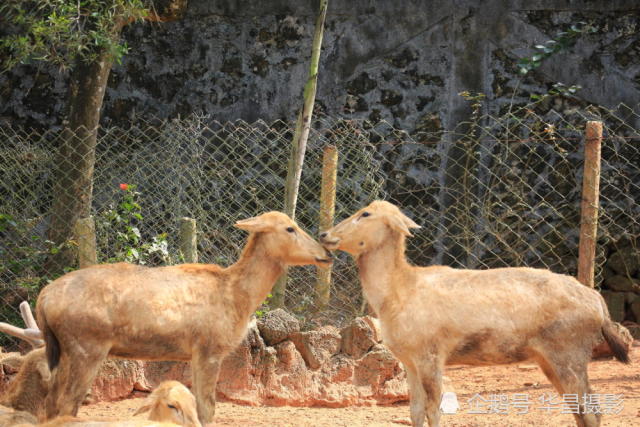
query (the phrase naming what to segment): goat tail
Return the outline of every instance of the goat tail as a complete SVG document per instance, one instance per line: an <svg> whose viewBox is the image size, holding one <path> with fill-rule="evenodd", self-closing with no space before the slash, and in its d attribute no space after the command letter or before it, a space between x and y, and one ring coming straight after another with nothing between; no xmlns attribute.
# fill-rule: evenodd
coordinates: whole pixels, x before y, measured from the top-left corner
<svg viewBox="0 0 640 427"><path fill-rule="evenodd" d="M45 351L50 372L53 372L53 369L58 366L60 358L60 344L57 338L48 324L43 310L39 310L39 314L38 319L41 323L40 327L41 327L44 338L45 344Z"/></svg>
<svg viewBox="0 0 640 427"><path fill-rule="evenodd" d="M630 363L629 352L629 346L627 346L617 330L611 320L607 319L602 327L602 333L606 342L609 346L615 358L621 362L626 364Z"/></svg>

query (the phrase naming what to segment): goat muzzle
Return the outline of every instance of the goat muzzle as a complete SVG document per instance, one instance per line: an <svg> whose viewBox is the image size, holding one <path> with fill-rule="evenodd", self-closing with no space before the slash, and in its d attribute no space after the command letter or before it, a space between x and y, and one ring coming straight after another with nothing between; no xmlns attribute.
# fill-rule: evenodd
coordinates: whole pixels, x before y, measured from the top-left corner
<svg viewBox="0 0 640 427"><path fill-rule="evenodd" d="M323 258L316 258L316 261L320 263L332 264L333 262L333 257L330 251L325 248L325 257Z"/></svg>

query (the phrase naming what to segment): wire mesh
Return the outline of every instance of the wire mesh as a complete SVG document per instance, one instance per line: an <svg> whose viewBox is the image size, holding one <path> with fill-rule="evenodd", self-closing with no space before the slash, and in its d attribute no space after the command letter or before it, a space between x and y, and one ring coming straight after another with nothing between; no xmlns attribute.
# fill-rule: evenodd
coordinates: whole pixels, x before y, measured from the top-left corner
<svg viewBox="0 0 640 427"><path fill-rule="evenodd" d="M640 119L629 107L621 106L613 110L592 107L561 112L529 106L498 115L478 116L451 132L410 134L388 123L325 117L313 120L302 177L296 219L310 234L317 235L323 147L334 144L338 151L336 222L374 199L385 199L397 204L421 227L408 242L408 259L419 265L442 264L468 268L493 268L507 266L531 266L576 275L579 239L584 127L587 120L602 120L604 127L595 285L600 286L607 278L607 256L625 247L637 255L640 236L640 133L633 127ZM92 181L92 198L88 208L95 221L98 262L126 261L154 265L174 264L184 261L178 249L178 228L182 216L196 219L199 261L230 266L238 256L247 236L231 225L238 220L266 211L282 209L287 165L294 124L281 121L248 123L241 121L220 123L201 116L172 120L136 119L125 126L99 128ZM22 300L34 301L40 288L55 276L47 269L47 261L57 252L77 244L73 237L64 245L49 240L54 209L54 185L60 182L56 152L70 136L59 130L34 130L5 126L0 128L0 197L0 321L20 324L18 306ZM306 322L323 321L340 325L366 310L353 261L342 253L334 265L330 303L322 313L315 308L316 271L313 267L291 268L285 306ZM66 269L78 267L73 261Z"/></svg>

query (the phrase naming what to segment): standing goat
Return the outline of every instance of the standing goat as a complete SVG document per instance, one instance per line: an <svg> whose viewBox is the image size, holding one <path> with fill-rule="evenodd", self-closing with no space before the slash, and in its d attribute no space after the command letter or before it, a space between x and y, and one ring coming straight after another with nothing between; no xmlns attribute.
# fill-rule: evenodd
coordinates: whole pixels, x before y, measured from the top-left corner
<svg viewBox="0 0 640 427"><path fill-rule="evenodd" d="M587 375L587 367L593 347L604 337L617 359L628 364L628 350L616 332L603 299L596 291L580 284L575 278L544 270L528 268L506 268L483 270L454 269L442 266L420 267L409 265L405 257L405 238L411 235L410 228L420 228L391 203L377 200L319 236L327 249L345 251L356 257L363 294L380 319L383 341L405 366L409 385L412 426L422 426L426 417L431 427L439 427L441 382L444 366L449 364L492 365L534 360L560 394L588 395L590 391ZM583 405L579 414L574 414L579 427L595 427L600 425L600 414L585 413Z"/></svg>
<svg viewBox="0 0 640 427"><path fill-rule="evenodd" d="M108 356L149 360L192 361L193 385L200 421L204 424L212 422L215 410L215 389L222 359L239 344L245 335L250 316L264 300L287 265L327 265L331 262L329 253L283 213L269 212L256 217L237 222L235 226L251 233L239 261L225 269L216 265L194 264L150 268L123 263L95 266L68 273L45 287L39 295L36 308L37 319L45 339L48 362L52 372L52 382L45 406L47 418L63 415L74 415L100 364Z"/></svg>

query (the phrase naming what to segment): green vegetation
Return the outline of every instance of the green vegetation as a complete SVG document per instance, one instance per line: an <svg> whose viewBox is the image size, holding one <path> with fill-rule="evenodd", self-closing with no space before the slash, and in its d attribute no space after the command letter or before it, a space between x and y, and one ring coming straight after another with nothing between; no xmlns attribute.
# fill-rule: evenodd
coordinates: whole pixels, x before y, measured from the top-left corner
<svg viewBox="0 0 640 427"><path fill-rule="evenodd" d="M145 18L149 12L142 0L113 0L109 1L97 0L41 0L37 1L5 0L0 7L0 14L10 26L9 34L0 39L0 57L3 58L2 68L6 70L21 64L36 61L45 61L56 65L63 69L72 67L79 59L87 63L97 60L99 51L106 51L117 63L128 51L128 46L120 38L120 30L127 23Z"/></svg>

